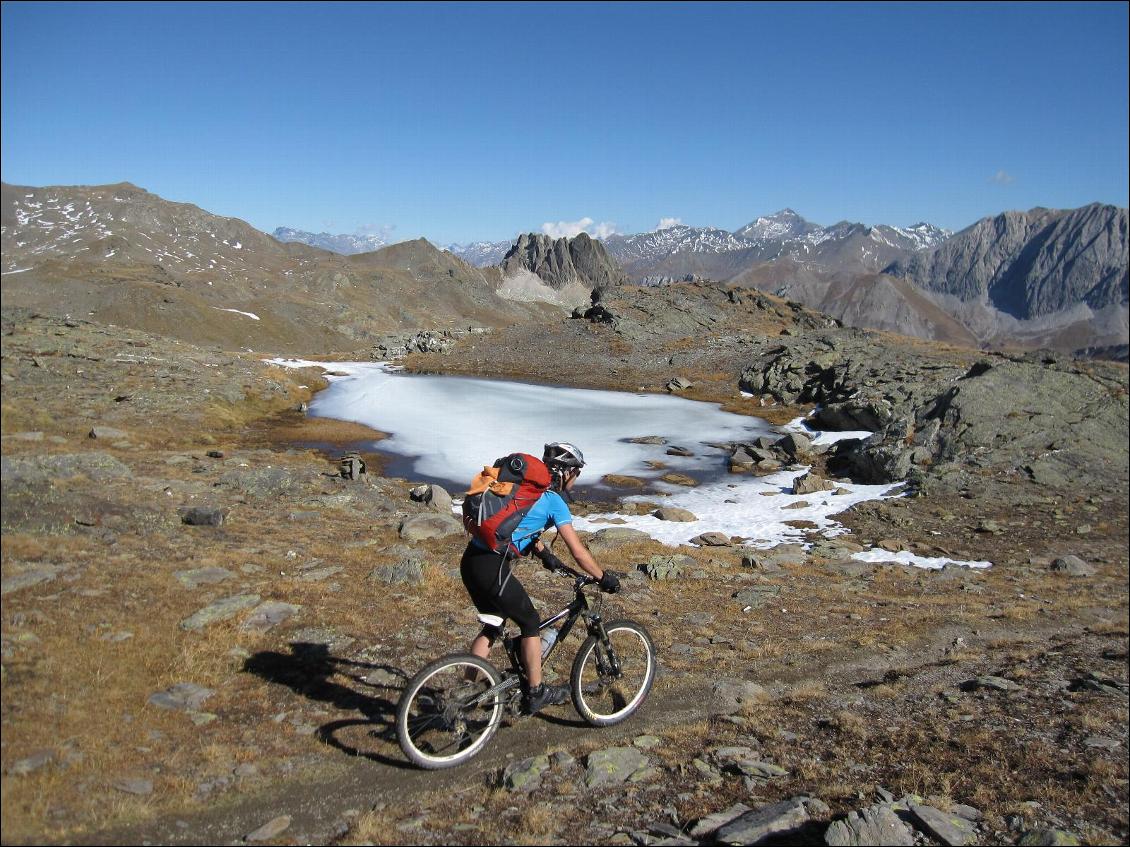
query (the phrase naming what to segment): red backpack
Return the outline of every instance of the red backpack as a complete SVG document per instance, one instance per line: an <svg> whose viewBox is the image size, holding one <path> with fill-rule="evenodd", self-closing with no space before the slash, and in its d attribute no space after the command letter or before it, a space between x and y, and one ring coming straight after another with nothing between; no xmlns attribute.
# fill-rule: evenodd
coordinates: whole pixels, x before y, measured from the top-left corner
<svg viewBox="0 0 1130 847"><path fill-rule="evenodd" d="M465 497L462 508L464 526L468 533L493 552L519 552L511 543L511 537L521 521L552 483L552 476L547 466L539 459L529 454L515 453L496 460L493 466L484 468L474 479Z"/></svg>

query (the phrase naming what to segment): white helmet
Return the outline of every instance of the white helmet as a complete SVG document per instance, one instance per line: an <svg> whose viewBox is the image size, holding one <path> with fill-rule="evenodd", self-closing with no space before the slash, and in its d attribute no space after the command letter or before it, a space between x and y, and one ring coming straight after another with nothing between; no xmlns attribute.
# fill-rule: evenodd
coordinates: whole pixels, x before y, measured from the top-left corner
<svg viewBox="0 0 1130 847"><path fill-rule="evenodd" d="M570 468L581 469L585 464L583 454L579 448L567 442L555 442L544 445L543 462L552 469L557 468Z"/></svg>

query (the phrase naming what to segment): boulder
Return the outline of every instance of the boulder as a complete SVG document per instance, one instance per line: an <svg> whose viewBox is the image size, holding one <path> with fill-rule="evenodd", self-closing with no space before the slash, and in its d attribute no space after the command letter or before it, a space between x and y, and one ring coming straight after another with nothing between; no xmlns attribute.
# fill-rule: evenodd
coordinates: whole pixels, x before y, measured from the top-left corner
<svg viewBox="0 0 1130 847"><path fill-rule="evenodd" d="M910 811L925 832L945 845L952 847L961 847L974 841L976 837L976 830L972 822L959 815L943 812L933 807L911 803Z"/></svg>
<svg viewBox="0 0 1130 847"><path fill-rule="evenodd" d="M867 847L871 845L892 845L892 847L910 847L915 844L914 832L898 815L889 804L879 804L857 811L849 812L846 818L833 822L825 832L824 841L830 847Z"/></svg>
<svg viewBox="0 0 1130 847"><path fill-rule="evenodd" d="M649 761L646 755L636 747L613 747L590 753L586 761L585 786L590 789L608 785L616 785L631 781L637 781L649 768Z"/></svg>
<svg viewBox="0 0 1130 847"><path fill-rule="evenodd" d="M433 484L415 486L410 492L410 496L414 501L426 503L439 512L451 512L453 503L451 495L441 486Z"/></svg>
<svg viewBox="0 0 1130 847"><path fill-rule="evenodd" d="M774 443L774 447L783 451L791 460L795 461L801 456L812 452L812 443L810 439L800 433L790 432Z"/></svg>
<svg viewBox="0 0 1130 847"><path fill-rule="evenodd" d="M531 791L539 785L543 774L550 769L549 757L545 755L541 755L521 760L507 765L502 774L502 782L504 786L512 791Z"/></svg>
<svg viewBox="0 0 1130 847"><path fill-rule="evenodd" d="M678 522L693 522L698 520L697 516L688 510L670 506L664 506L653 512L654 516L660 520Z"/></svg>
<svg viewBox="0 0 1130 847"><path fill-rule="evenodd" d="M834 490L836 488L836 484L810 471L796 478L793 483L792 493L795 495L802 495Z"/></svg>
<svg viewBox="0 0 1130 847"><path fill-rule="evenodd" d="M800 829L810 820L808 809L802 798L794 798L766 806L754 811L747 812L717 830L713 839L719 844L740 845L756 844L770 836L778 836Z"/></svg>
<svg viewBox="0 0 1130 847"><path fill-rule="evenodd" d="M1055 559L1050 566L1050 570L1067 574L1073 576L1093 576L1096 572L1095 568L1077 556L1073 555L1068 555L1063 557Z"/></svg>
<svg viewBox="0 0 1130 847"><path fill-rule="evenodd" d="M716 532L708 532L699 535L691 539L690 543L700 546L731 546L731 539L722 533Z"/></svg>
<svg viewBox="0 0 1130 847"><path fill-rule="evenodd" d="M174 685L163 691L152 694L148 699L148 703L164 709L190 711L199 709L205 700L215 693L212 689L205 688L194 683L185 682Z"/></svg>
<svg viewBox="0 0 1130 847"><path fill-rule="evenodd" d="M712 685L708 710L710 715L727 715L736 714L766 702L769 698L768 693L761 685L751 681L733 678L724 678L715 681Z"/></svg>
<svg viewBox="0 0 1130 847"><path fill-rule="evenodd" d="M226 510L218 507L201 506L183 507L180 511L181 523L194 526L221 526L224 522L226 515Z"/></svg>
<svg viewBox="0 0 1130 847"><path fill-rule="evenodd" d="M253 594L241 594L220 599L201 609L182 621L179 626L182 630L191 631L197 631L213 624L232 618L242 611L257 605L260 601L259 595Z"/></svg>

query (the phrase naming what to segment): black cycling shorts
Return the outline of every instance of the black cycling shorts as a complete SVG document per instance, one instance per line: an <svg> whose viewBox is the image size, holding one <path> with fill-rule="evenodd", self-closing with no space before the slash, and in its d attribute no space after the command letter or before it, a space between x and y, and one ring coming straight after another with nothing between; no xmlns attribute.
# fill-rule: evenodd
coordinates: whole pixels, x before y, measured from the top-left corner
<svg viewBox="0 0 1130 847"><path fill-rule="evenodd" d="M523 637L539 636L540 618L528 594L517 578L511 574L509 558L504 564L500 555L469 544L462 557L460 568L462 580L476 608L480 613L513 620L519 626ZM501 594L498 589L504 584Z"/></svg>

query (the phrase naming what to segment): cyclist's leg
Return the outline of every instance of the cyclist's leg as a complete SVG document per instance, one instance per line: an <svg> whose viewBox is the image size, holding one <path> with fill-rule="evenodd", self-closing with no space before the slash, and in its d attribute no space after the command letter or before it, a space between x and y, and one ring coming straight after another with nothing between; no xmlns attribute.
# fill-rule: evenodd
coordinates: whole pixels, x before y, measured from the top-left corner
<svg viewBox="0 0 1130 847"><path fill-rule="evenodd" d="M478 612L483 628L472 641L471 650L473 654L485 657L490 647L500 634L502 624L507 617L513 620L520 626L523 639L530 637L540 643L539 630L540 619L526 591L517 578L512 575L509 562L503 562L501 555L469 545L462 558L460 569L462 581ZM540 672L540 649L538 655L538 669Z"/></svg>

